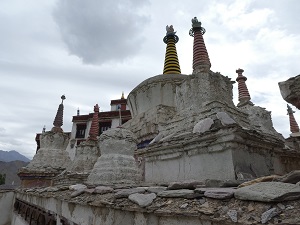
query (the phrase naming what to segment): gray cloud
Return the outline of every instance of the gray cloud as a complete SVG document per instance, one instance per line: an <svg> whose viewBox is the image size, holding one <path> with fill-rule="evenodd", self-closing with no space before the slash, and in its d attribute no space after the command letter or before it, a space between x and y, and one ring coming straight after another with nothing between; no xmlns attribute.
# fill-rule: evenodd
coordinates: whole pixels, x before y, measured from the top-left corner
<svg viewBox="0 0 300 225"><path fill-rule="evenodd" d="M150 21L146 16L139 13L140 9L148 2L145 0L140 1L134 0L116 0L112 1L98 0L89 0L85 1L77 0L63 0L58 2L53 14L55 20L59 27L63 39L70 53L79 57L87 64L101 64L108 61L115 60L123 60L137 53L143 43L142 34L143 27Z"/></svg>

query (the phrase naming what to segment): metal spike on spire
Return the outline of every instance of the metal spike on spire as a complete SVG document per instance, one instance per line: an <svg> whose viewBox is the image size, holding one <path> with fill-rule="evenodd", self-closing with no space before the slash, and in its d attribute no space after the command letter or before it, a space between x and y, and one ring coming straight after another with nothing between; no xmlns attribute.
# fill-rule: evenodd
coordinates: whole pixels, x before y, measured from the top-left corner
<svg viewBox="0 0 300 225"><path fill-rule="evenodd" d="M293 113L294 115L295 111L293 111L291 107L287 104L287 114L289 115L290 127L290 132L291 130L292 134L295 133L299 133L299 127L295 119Z"/></svg>
<svg viewBox="0 0 300 225"><path fill-rule="evenodd" d="M61 97L62 101L58 108L57 113L54 120L53 124L54 126L51 131L56 132L63 132L63 131L61 127L63 124L63 111L64 109L63 102L66 98L65 95L62 95Z"/></svg>
<svg viewBox="0 0 300 225"><path fill-rule="evenodd" d="M88 140L92 140L97 141L97 137L99 133L99 107L97 103L94 107L93 119L92 120L91 128L90 128Z"/></svg>
<svg viewBox="0 0 300 225"><path fill-rule="evenodd" d="M168 26L167 24L166 29L167 33L163 40L163 41L167 44L166 51L163 74L181 74L181 72L175 44L177 43L179 39L175 32L174 31L173 25Z"/></svg>
<svg viewBox="0 0 300 225"><path fill-rule="evenodd" d="M210 70L211 66L210 60L208 54L203 37L204 33L206 32L205 28L202 27L200 21L198 21L197 17L195 17L191 20L192 22L192 27L189 32L190 36L194 37L193 50L193 74L201 72L207 72Z"/></svg>
<svg viewBox="0 0 300 225"><path fill-rule="evenodd" d="M238 90L239 94L238 96L239 102L237 106L243 106L247 104L251 105L255 105L250 101L251 99L247 86L245 82L248 79L242 74L244 71L244 70L239 68L239 69L236 70L236 73L238 73L238 78L237 76L236 80L238 83Z"/></svg>

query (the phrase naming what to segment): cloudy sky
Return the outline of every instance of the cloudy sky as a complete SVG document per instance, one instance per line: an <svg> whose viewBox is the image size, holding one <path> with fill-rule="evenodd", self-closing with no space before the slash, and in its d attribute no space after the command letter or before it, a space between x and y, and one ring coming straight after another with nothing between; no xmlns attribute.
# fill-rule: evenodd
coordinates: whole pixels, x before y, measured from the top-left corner
<svg viewBox="0 0 300 225"><path fill-rule="evenodd" d="M16 150L30 158L34 155L36 147L34 138L36 133L41 131L45 124L47 130L51 129L61 95L66 94L63 130L70 131L72 115L75 115L79 106L82 115L93 111L93 105L98 103L103 111L110 111L110 100L120 98L122 90L127 95L134 87L147 78L162 73L164 60L165 46L162 40L165 34L165 26L173 24L179 38L177 48L182 74L192 74L192 46L193 40L188 34L191 24L191 18L197 16L207 31L204 37L211 61L213 71L218 71L234 80L237 75L234 70L241 67L245 70L244 75L248 77L247 84L253 101L256 105L261 106L272 112L274 127L287 138L289 134L289 122L286 113L286 102L282 99L277 83L299 74L300 42L300 27L298 19L300 10L300 2L296 0L242 0L225 0L221 1L189 0L182 1L160 0L49 0L45 1L29 0L0 0L0 150ZM296 121L300 122L300 112L294 108ZM234 85L234 102L237 103L237 84Z"/></svg>

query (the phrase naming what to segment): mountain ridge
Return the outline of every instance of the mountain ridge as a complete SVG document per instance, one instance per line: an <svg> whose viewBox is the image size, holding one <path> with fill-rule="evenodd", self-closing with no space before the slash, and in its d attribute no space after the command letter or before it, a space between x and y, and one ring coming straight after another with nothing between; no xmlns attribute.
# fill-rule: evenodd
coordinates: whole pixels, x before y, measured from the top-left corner
<svg viewBox="0 0 300 225"><path fill-rule="evenodd" d="M7 162L17 161L17 160L25 162L30 162L30 159L29 159L23 155L18 152L14 150L8 151L0 150L0 161Z"/></svg>

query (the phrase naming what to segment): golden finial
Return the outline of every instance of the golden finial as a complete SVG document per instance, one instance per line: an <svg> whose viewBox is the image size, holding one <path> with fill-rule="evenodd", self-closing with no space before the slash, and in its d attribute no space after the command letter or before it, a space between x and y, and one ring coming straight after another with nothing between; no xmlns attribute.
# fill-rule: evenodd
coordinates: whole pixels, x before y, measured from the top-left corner
<svg viewBox="0 0 300 225"><path fill-rule="evenodd" d="M124 99L124 90L122 93L121 99Z"/></svg>

